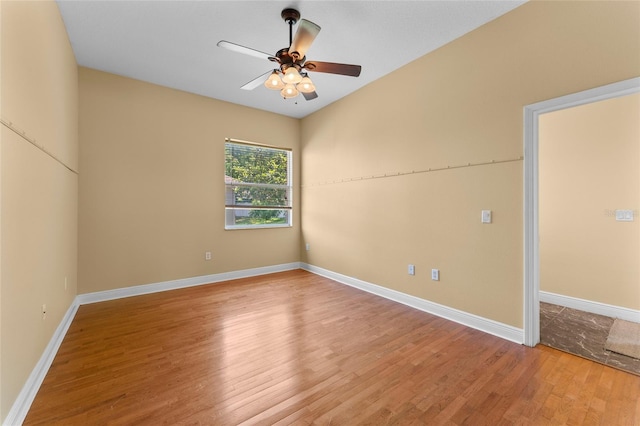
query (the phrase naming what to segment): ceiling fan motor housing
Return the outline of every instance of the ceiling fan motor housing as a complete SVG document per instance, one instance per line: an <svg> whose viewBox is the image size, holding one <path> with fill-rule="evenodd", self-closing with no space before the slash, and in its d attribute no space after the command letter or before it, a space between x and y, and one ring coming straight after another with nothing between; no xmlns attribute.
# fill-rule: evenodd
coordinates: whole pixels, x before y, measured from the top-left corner
<svg viewBox="0 0 640 426"><path fill-rule="evenodd" d="M275 57L277 58L277 62L281 65L281 70L284 72L288 67L294 66L300 71L307 57L303 57L296 60L289 52L289 48L282 48L276 53Z"/></svg>

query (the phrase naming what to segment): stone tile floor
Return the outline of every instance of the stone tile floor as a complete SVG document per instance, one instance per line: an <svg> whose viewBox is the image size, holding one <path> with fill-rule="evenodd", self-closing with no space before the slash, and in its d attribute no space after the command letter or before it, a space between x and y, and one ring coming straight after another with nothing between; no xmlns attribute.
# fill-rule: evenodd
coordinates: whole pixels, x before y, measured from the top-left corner
<svg viewBox="0 0 640 426"><path fill-rule="evenodd" d="M540 335L542 344L611 366L640 376L640 360L610 351L604 349L609 331L614 322L613 318L581 311L561 306L540 302Z"/></svg>

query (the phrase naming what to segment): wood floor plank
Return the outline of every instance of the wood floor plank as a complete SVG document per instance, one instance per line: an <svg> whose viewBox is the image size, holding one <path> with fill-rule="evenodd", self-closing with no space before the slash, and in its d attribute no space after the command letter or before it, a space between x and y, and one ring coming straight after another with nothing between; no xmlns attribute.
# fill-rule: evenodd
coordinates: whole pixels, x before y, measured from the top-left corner
<svg viewBox="0 0 640 426"><path fill-rule="evenodd" d="M76 315L25 420L25 425L153 425L162 424L261 425L358 424L527 425L563 424L640 425L640 377L545 347L524 347L300 270L81 306Z"/></svg>

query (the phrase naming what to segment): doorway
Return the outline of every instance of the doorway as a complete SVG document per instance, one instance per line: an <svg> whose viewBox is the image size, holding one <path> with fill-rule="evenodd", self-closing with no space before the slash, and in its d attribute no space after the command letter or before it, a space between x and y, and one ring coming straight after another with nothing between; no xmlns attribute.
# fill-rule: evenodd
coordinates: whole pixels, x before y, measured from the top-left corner
<svg viewBox="0 0 640 426"><path fill-rule="evenodd" d="M539 221L539 119L542 114L636 93L640 93L640 77L620 82L526 106L524 110L524 243L524 343L528 346L534 346L540 342L540 245L539 238L540 234Z"/></svg>

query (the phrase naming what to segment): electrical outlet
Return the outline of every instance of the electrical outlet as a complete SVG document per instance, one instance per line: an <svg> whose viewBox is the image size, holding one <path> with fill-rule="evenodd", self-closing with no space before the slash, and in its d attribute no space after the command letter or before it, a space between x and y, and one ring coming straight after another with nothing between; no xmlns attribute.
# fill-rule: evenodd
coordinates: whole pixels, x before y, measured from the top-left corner
<svg viewBox="0 0 640 426"><path fill-rule="evenodd" d="M205 252L205 260L209 261L210 260L212 259L212 253L210 251L206 251L208 252Z"/></svg>
<svg viewBox="0 0 640 426"><path fill-rule="evenodd" d="M310 249L310 244L308 243L306 243L305 247L306 251L309 251Z"/></svg>
<svg viewBox="0 0 640 426"><path fill-rule="evenodd" d="M415 265L411 264L409 264L408 267L408 274L411 275L415 275Z"/></svg>
<svg viewBox="0 0 640 426"><path fill-rule="evenodd" d="M615 217L616 221L621 221L632 222L634 219L634 214L633 210L615 210Z"/></svg>
<svg viewBox="0 0 640 426"><path fill-rule="evenodd" d="M437 269L432 269L431 274L431 279L435 281L439 281L439 270Z"/></svg>

